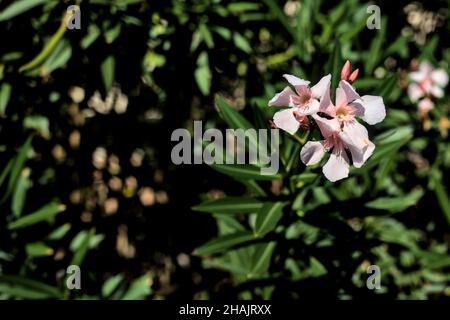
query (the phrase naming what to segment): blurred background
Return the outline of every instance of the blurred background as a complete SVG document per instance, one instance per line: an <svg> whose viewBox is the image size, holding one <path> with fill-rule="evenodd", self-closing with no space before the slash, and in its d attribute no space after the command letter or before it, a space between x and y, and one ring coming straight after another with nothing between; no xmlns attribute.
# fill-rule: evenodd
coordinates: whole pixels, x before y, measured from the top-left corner
<svg viewBox="0 0 450 320"><path fill-rule="evenodd" d="M449 243L450 203L448 197L450 154L448 139L450 102L448 93L434 101L434 108L425 115L407 95L408 75L424 59L449 72L449 1L341 1L291 0L287 1L169 0L161 1L117 0L63 1L21 0L0 2L0 299L271 299L313 297L340 299L370 297L398 299L449 298ZM238 263L192 254L194 250L239 223L248 227L241 214L233 221L190 209L204 200L252 194L248 185L203 165L173 165L170 159L172 131L178 128L192 129L193 120L202 120L205 127L228 128L215 108L214 97L218 95L256 126L268 129L273 111L266 104L285 84L281 74L290 73L314 82L347 59L361 72L355 88L364 93L383 95L388 115L383 124L371 129L370 134L379 137L381 151L367 169L353 172L350 178L333 186L318 175L261 182L269 198L291 198L293 220L278 223L285 235L256 279L237 267ZM373 263L382 269L382 290L371 291L366 288L366 268ZM63 18L69 4L80 6L81 29L66 29ZM81 290L69 290L65 284L68 265L79 265L82 275ZM381 11L381 29L372 31L366 27L369 4L377 4ZM305 166L294 159L294 167L303 172ZM287 195L282 188L291 182L293 186ZM298 158L298 149L291 149L291 153Z"/></svg>

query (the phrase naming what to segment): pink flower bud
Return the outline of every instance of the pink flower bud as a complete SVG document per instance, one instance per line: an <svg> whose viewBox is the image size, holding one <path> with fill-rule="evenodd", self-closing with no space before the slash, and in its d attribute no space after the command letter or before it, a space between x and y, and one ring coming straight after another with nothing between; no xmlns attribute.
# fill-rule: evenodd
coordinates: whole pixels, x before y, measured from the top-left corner
<svg viewBox="0 0 450 320"><path fill-rule="evenodd" d="M341 71L341 80L347 80L349 76L350 72L350 64L349 60L347 60L344 65Z"/></svg>
<svg viewBox="0 0 450 320"><path fill-rule="evenodd" d="M355 69L350 75L348 79L350 82L354 82L358 76L359 70L360 69Z"/></svg>

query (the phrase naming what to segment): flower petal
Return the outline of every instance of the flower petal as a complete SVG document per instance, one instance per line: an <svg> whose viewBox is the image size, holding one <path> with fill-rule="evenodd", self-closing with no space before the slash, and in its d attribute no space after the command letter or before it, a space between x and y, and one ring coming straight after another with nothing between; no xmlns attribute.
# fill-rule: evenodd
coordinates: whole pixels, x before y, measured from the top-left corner
<svg viewBox="0 0 450 320"><path fill-rule="evenodd" d="M420 112L425 113L429 112L434 106L434 104L429 98L425 98L421 100L420 100L418 104L419 110Z"/></svg>
<svg viewBox="0 0 450 320"><path fill-rule="evenodd" d="M444 87L448 84L449 80L449 77L447 73L444 69L437 69L431 72L431 77L434 83L442 87Z"/></svg>
<svg viewBox="0 0 450 320"><path fill-rule="evenodd" d="M368 133L366 128L362 125L356 121L345 124L343 129L343 133L340 135L341 139L344 143L345 147L349 149L351 153L354 166L358 168L361 167L372 154L374 150L375 146L368 138Z"/></svg>
<svg viewBox="0 0 450 320"><path fill-rule="evenodd" d="M269 101L268 105L271 106L288 106L290 101L290 96L295 94L293 90L288 86L278 93Z"/></svg>
<svg viewBox="0 0 450 320"><path fill-rule="evenodd" d="M343 148L337 148L335 147L327 162L323 168L323 172L326 178L331 181L334 182L342 179L348 177L349 171L349 161L348 157Z"/></svg>
<svg viewBox="0 0 450 320"><path fill-rule="evenodd" d="M412 102L416 102L422 97L424 93L421 87L418 85L414 83L413 83L408 86L408 95L410 99Z"/></svg>
<svg viewBox="0 0 450 320"><path fill-rule="evenodd" d="M289 108L275 113L273 119L274 122L277 127L288 132L288 133L293 134L297 131L300 125L293 113L293 109Z"/></svg>
<svg viewBox="0 0 450 320"><path fill-rule="evenodd" d="M325 76L321 78L321 79L317 84L312 87L311 88L312 96L317 99L321 99L323 96L329 92L330 85L331 79L331 74L329 74Z"/></svg>
<svg viewBox="0 0 450 320"><path fill-rule="evenodd" d="M325 94L324 94L320 100L320 102L319 111L323 112L333 117L334 117L336 112L336 108L331 101L330 93L329 91Z"/></svg>
<svg viewBox="0 0 450 320"><path fill-rule="evenodd" d="M308 141L303 147L301 151L300 155L302 162L306 165L313 165L318 163L322 159L324 155L326 150L325 149L322 142L316 141Z"/></svg>
<svg viewBox="0 0 450 320"><path fill-rule="evenodd" d="M298 86L308 86L310 83L310 81L304 80L297 77L293 75L285 74L283 76L291 85L295 87Z"/></svg>
<svg viewBox="0 0 450 320"><path fill-rule="evenodd" d="M373 125L383 121L386 115L386 111L384 103L382 97L378 96L366 95L361 97L361 103L364 109L364 117L360 117L366 122L371 125Z"/></svg>
<svg viewBox="0 0 450 320"><path fill-rule="evenodd" d="M328 138L330 136L334 133L340 131L340 127L339 122L336 118L328 119L321 117L317 115L312 115L312 116L319 127L320 130L324 138Z"/></svg>
<svg viewBox="0 0 450 320"><path fill-rule="evenodd" d="M339 83L339 87L343 89L346 99L347 102L351 102L357 99L361 99L360 98L359 94L358 94L350 83L344 80L341 80Z"/></svg>
<svg viewBox="0 0 450 320"><path fill-rule="evenodd" d="M313 99L312 100L308 106L303 112L306 115L312 115L317 113L318 111L319 113L320 105L319 100Z"/></svg>
<svg viewBox="0 0 450 320"><path fill-rule="evenodd" d="M437 98L442 98L444 96L444 92L442 88L439 86L435 85L431 87L430 91L433 96Z"/></svg>

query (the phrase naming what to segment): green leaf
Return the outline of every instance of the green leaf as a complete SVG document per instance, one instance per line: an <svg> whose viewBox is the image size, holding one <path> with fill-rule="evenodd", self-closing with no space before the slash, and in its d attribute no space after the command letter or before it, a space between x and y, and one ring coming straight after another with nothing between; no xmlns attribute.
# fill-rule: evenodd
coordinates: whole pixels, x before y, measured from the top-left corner
<svg viewBox="0 0 450 320"><path fill-rule="evenodd" d="M27 191L31 186L32 182L29 177L30 175L30 168L24 168L17 182L12 198L11 208L13 213L16 218L21 216L25 202L26 195Z"/></svg>
<svg viewBox="0 0 450 320"><path fill-rule="evenodd" d="M72 258L71 264L80 266L84 260L85 257L90 248L90 242L91 238L95 235L95 230L93 227L89 232L85 232L85 236L82 238L81 243L77 247L75 253Z"/></svg>
<svg viewBox="0 0 450 320"><path fill-rule="evenodd" d="M42 207L38 210L30 214L16 220L8 224L8 229L13 230L20 229L28 226L33 225L39 222L52 220L57 214L65 210L65 206L59 203L52 202Z"/></svg>
<svg viewBox="0 0 450 320"><path fill-rule="evenodd" d="M58 288L48 285L44 283L29 279L18 276L0 275L0 292L11 296L16 298L27 299L42 299L57 298L61 298L62 294Z"/></svg>
<svg viewBox="0 0 450 320"><path fill-rule="evenodd" d="M102 287L102 296L105 297L109 297L116 289L122 281L123 280L123 276L121 274L117 274L117 275L111 277L106 280Z"/></svg>
<svg viewBox="0 0 450 320"><path fill-rule="evenodd" d="M234 178L239 181L251 179L252 180L272 180L281 179L282 175L278 173L274 174L261 174L261 168L253 165L245 165L223 164L211 164L210 166L214 169L222 173L230 176Z"/></svg>
<svg viewBox="0 0 450 320"><path fill-rule="evenodd" d="M43 4L48 0L16 0L2 11L1 13L0 11L0 22L2 21L9 20L25 12L30 10L39 5Z"/></svg>
<svg viewBox="0 0 450 320"><path fill-rule="evenodd" d="M115 58L113 55L109 55L103 62L101 65L101 70L104 86L107 93L111 88L113 84L114 80L115 68Z"/></svg>
<svg viewBox="0 0 450 320"><path fill-rule="evenodd" d="M11 85L7 83L3 83L0 87L0 115L4 115L5 111L9 101L11 93Z"/></svg>
<svg viewBox="0 0 450 320"><path fill-rule="evenodd" d="M425 192L421 189L419 190L415 190L405 196L395 197L382 197L372 201L366 203L366 207L375 209L386 210L392 213L399 212L403 211L409 207L417 204L417 203Z"/></svg>
<svg viewBox="0 0 450 320"><path fill-rule="evenodd" d="M48 246L43 243L31 243L26 245L25 249L28 257L44 257L53 255L54 251L52 248Z"/></svg>
<svg viewBox="0 0 450 320"><path fill-rule="evenodd" d="M48 57L45 61L40 69L41 71L41 75L48 75L53 71L66 65L72 55L72 47L68 41L62 40L56 46L52 53Z"/></svg>
<svg viewBox="0 0 450 320"><path fill-rule="evenodd" d="M398 84L398 74L394 73L382 81L380 81L380 85L374 90L374 94L382 97L385 99L389 96L392 91Z"/></svg>
<svg viewBox="0 0 450 320"><path fill-rule="evenodd" d="M202 52L199 56L197 62L198 67L197 68L194 74L194 76L196 80L198 86L203 95L209 95L210 91L211 81L211 77L212 77L210 69L209 64L208 54L206 52Z"/></svg>
<svg viewBox="0 0 450 320"><path fill-rule="evenodd" d="M367 56L365 68L366 70L366 75L368 76L372 74L375 67L380 60L383 52L383 46L385 39L387 24L387 19L384 17L381 22L381 28L373 30L371 31L377 33L373 39L369 48Z"/></svg>
<svg viewBox="0 0 450 320"><path fill-rule="evenodd" d="M249 278L254 278L255 275L261 275L265 274L268 270L275 246L276 246L276 242L272 241L267 244L260 244L254 254L252 264L251 274L248 275Z"/></svg>
<svg viewBox="0 0 450 320"><path fill-rule="evenodd" d="M209 47L210 49L214 47L214 43L213 38L210 31L209 30L206 26L206 25L202 23L202 24L199 25L199 30L200 34L207 45L208 49Z"/></svg>
<svg viewBox="0 0 450 320"><path fill-rule="evenodd" d="M242 35L238 33L234 33L233 36L233 40L236 47L248 54L251 53L252 49L247 39L242 36Z"/></svg>
<svg viewBox="0 0 450 320"><path fill-rule="evenodd" d="M135 280L134 280L125 294L122 298L124 300L134 300L143 299L147 296L152 293L151 287L152 283L152 279L150 275L146 274Z"/></svg>
<svg viewBox="0 0 450 320"><path fill-rule="evenodd" d="M438 200L438 202L449 224L450 224L450 203L448 195L442 182L440 178L436 177L436 175L431 175L433 184L434 184L434 191L436 196Z"/></svg>
<svg viewBox="0 0 450 320"><path fill-rule="evenodd" d="M255 237L261 237L270 231L274 230L282 216L282 210L285 204L286 203L280 202L268 202L270 203L265 203L263 207L258 211L256 219L255 228Z"/></svg>
<svg viewBox="0 0 450 320"><path fill-rule="evenodd" d="M246 231L237 232L232 234L228 234L215 239L210 241L194 250L194 254L199 256L216 254L224 251L232 247L255 239L253 233Z"/></svg>
<svg viewBox="0 0 450 320"><path fill-rule="evenodd" d="M333 51L328 62L327 67L328 72L326 72L326 74L330 73L330 70L332 75L331 88L331 92L335 92L336 89L340 80L340 72L343 66L343 60L341 46L339 40L336 40L334 44Z"/></svg>
<svg viewBox="0 0 450 320"><path fill-rule="evenodd" d="M8 198L13 191L24 167L26 161L28 157L29 152L31 149L32 136L31 135L21 147L11 166L11 171L9 177L8 183L7 190L3 197L1 202Z"/></svg>
<svg viewBox="0 0 450 320"><path fill-rule="evenodd" d="M38 55L29 62L19 68L19 73L24 71L33 69L38 66L42 64L45 60L54 50L62 38L67 29L66 22L66 18L67 17L63 18L59 27L55 34L53 35Z"/></svg>
<svg viewBox="0 0 450 320"><path fill-rule="evenodd" d="M239 213L250 213L258 211L263 206L262 202L254 198L238 197L227 197L219 199L207 201L203 203L192 208L193 210L203 212L222 214Z"/></svg>
<svg viewBox="0 0 450 320"><path fill-rule="evenodd" d="M252 126L249 121L242 116L239 112L228 105L225 101L220 95L216 95L215 101L219 111L220 115L229 126L233 129L244 129L244 130L252 128Z"/></svg>
<svg viewBox="0 0 450 320"><path fill-rule="evenodd" d="M24 128L37 130L42 136L43 137L47 139L50 137L49 122L48 118L44 116L28 116L24 118L23 124Z"/></svg>
<svg viewBox="0 0 450 320"><path fill-rule="evenodd" d="M47 239L52 240L59 240L63 238L71 228L71 224L69 223L65 223L57 228L53 231L47 236Z"/></svg>

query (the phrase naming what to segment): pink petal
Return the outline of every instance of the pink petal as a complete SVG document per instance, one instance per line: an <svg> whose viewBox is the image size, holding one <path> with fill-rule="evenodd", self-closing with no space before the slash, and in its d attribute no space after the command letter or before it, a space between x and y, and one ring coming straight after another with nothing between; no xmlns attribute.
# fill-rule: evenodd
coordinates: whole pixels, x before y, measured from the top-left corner
<svg viewBox="0 0 450 320"><path fill-rule="evenodd" d="M312 115L312 116L319 127L320 130L322 134L325 138L327 138L332 135L332 134L340 131L340 126L339 121L335 118L331 119L327 119L319 116L317 115Z"/></svg>
<svg viewBox="0 0 450 320"><path fill-rule="evenodd" d="M338 108L342 106L346 106L348 103L347 98L345 94L345 91L340 87L339 86L336 90L336 107Z"/></svg>
<svg viewBox="0 0 450 320"><path fill-rule="evenodd" d="M290 101L290 96L295 94L292 89L288 86L287 86L280 92L275 95L269 102L269 106L288 106Z"/></svg>
<svg viewBox="0 0 450 320"><path fill-rule="evenodd" d="M448 84L449 80L449 77L447 73L444 69L437 69L431 72L431 77L434 83L442 87L444 87Z"/></svg>
<svg viewBox="0 0 450 320"><path fill-rule="evenodd" d="M357 99L361 99L360 98L359 94L358 94L350 83L344 80L341 80L339 84L339 87L343 89L346 99L347 102L351 102Z"/></svg>
<svg viewBox="0 0 450 320"><path fill-rule="evenodd" d="M318 100L314 99L312 99L311 103L309 105L304 111L303 113L306 115L312 115L317 113L318 111L319 113L320 105L320 104Z"/></svg>
<svg viewBox="0 0 450 320"><path fill-rule="evenodd" d="M421 62L419 66L419 71L426 75L429 75L433 70L434 69L432 65L429 61L425 60Z"/></svg>
<svg viewBox="0 0 450 320"><path fill-rule="evenodd" d="M319 111L323 112L333 117L335 116L335 107L331 101L330 94L329 90L326 94L324 94L320 100L320 102Z"/></svg>
<svg viewBox="0 0 450 320"><path fill-rule="evenodd" d="M293 75L285 74L283 76L291 85L295 87L298 86L308 86L310 83L310 81L307 81L299 78Z"/></svg>
<svg viewBox="0 0 450 320"><path fill-rule="evenodd" d="M326 151L322 143L323 142L313 141L308 141L303 147L301 151L300 155L302 162L306 165L313 165L318 163L323 157Z"/></svg>
<svg viewBox="0 0 450 320"><path fill-rule="evenodd" d="M368 133L366 128L362 125L356 121L344 125L343 132L341 135L341 138L345 146L350 150L352 157L353 164L358 168L361 167L372 154L374 150L375 146L368 138Z"/></svg>
<svg viewBox="0 0 450 320"><path fill-rule="evenodd" d="M274 115L273 120L276 126L281 129L286 131L292 135L293 134L297 131L300 125L298 121L296 119L293 113L293 109L289 108L281 111L276 112Z"/></svg>
<svg viewBox="0 0 450 320"><path fill-rule="evenodd" d="M311 88L312 95L314 98L321 99L324 95L328 93L330 87L331 75L332 74L329 74L321 78L321 80L315 85Z"/></svg>
<svg viewBox="0 0 450 320"><path fill-rule="evenodd" d="M431 87L430 91L433 96L437 98L442 98L444 96L444 92L442 88L439 86L435 85Z"/></svg>
<svg viewBox="0 0 450 320"><path fill-rule="evenodd" d="M362 105L364 108L364 117L360 117L366 122L371 125L373 125L383 121L386 115L386 111L384 103L382 97L378 96L366 95L361 97Z"/></svg>
<svg viewBox="0 0 450 320"><path fill-rule="evenodd" d="M412 102L416 102L418 99L422 97L424 93L420 86L416 84L413 83L408 86L408 95Z"/></svg>
<svg viewBox="0 0 450 320"><path fill-rule="evenodd" d="M348 177L349 171L349 161L348 157L343 148L337 148L335 147L327 162L323 168L323 172L326 178L331 181L334 182L344 178Z"/></svg>
<svg viewBox="0 0 450 320"><path fill-rule="evenodd" d="M419 110L424 113L426 113L430 111L434 106L434 103L428 98L427 98L420 100L420 102L418 104Z"/></svg>

